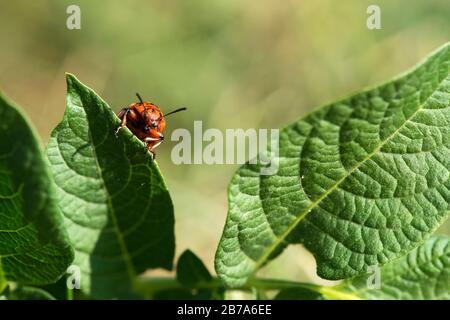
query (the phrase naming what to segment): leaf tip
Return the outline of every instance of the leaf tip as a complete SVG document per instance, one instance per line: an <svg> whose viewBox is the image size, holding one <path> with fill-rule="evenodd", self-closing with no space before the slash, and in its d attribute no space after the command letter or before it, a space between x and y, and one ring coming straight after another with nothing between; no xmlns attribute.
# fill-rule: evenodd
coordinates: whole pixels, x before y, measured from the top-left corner
<svg viewBox="0 0 450 320"><path fill-rule="evenodd" d="M74 74L67 72L65 72L66 82L68 87L69 87L75 82L79 82L79 81Z"/></svg>

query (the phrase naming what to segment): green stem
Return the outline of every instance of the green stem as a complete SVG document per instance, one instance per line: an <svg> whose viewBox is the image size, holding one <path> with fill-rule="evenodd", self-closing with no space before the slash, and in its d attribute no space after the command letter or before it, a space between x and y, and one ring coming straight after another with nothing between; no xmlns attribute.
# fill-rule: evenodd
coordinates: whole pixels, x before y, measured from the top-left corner
<svg viewBox="0 0 450 320"><path fill-rule="evenodd" d="M359 299L356 296L335 290L333 287L326 287L309 283L305 283L281 280L273 279L253 278L245 285L241 287L232 289L239 290L251 290L253 289L270 291L271 290L279 290L293 288L304 288L318 292L330 299ZM166 277L155 278L151 277L140 277L136 284L136 289L148 297L152 296L154 292L161 290L174 289L180 289L184 287L174 278ZM218 289L223 287L221 281L216 277L211 280L211 281L199 283L196 287L198 289Z"/></svg>
<svg viewBox="0 0 450 320"><path fill-rule="evenodd" d="M66 291L67 295L67 300L74 300L74 298L73 289L67 287Z"/></svg>
<svg viewBox="0 0 450 320"><path fill-rule="evenodd" d="M324 287L320 287L319 292L323 295L328 299L333 300L361 300L361 298L354 294L341 291L335 289L335 287L330 287L322 286Z"/></svg>

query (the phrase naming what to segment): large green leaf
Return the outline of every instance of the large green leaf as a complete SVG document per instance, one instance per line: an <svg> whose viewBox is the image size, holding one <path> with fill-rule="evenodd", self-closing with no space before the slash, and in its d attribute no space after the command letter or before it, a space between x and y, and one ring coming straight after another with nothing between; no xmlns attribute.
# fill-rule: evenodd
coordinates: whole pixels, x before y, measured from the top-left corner
<svg viewBox="0 0 450 320"><path fill-rule="evenodd" d="M172 203L166 186L157 166L144 146L128 129L121 130L117 138L114 133L119 124L119 120L107 104L90 89L83 85L73 75L67 75L67 107L63 120L52 133L47 150L47 154L58 189L60 207L65 217L66 227L76 252L74 264L81 268L81 289L87 294L98 298L129 297L137 275L149 268L161 267L171 270L174 253L174 219Z"/></svg>
<svg viewBox="0 0 450 320"><path fill-rule="evenodd" d="M407 300L411 299L415 300L422 299L428 300L435 299L450 300L450 237L446 236L436 236L429 239L423 244L408 254L382 267L380 271L380 282L379 287L375 287L370 275L371 274L361 275L352 279L345 280L342 284L331 288L333 290L323 290L327 297L327 291L331 298L344 294L354 296L361 299L392 299Z"/></svg>
<svg viewBox="0 0 450 320"><path fill-rule="evenodd" d="M243 165L234 176L229 187L229 211L224 231L216 255L216 272L229 287L243 285L258 269L277 255L289 244L303 243L316 257L318 276L329 279L339 279L351 277L366 271L369 266L383 264L408 252L424 241L449 216L450 188L450 81L449 77L450 47L447 43L411 71L389 82L323 107L280 131L279 155L271 160L279 165L278 173L270 176L260 174L261 165Z"/></svg>
<svg viewBox="0 0 450 320"><path fill-rule="evenodd" d="M20 112L8 101L0 95L0 161L0 293L8 280L28 284L44 284L57 281L65 272L73 257L73 251L70 246L63 228L63 222L55 198L55 191L43 156L34 133Z"/></svg>

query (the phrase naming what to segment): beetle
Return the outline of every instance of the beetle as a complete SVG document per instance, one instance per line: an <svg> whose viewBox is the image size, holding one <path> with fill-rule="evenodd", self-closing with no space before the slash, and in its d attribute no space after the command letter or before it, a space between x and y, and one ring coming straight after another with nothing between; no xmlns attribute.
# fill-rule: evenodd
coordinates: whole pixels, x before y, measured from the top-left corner
<svg viewBox="0 0 450 320"><path fill-rule="evenodd" d="M122 128L126 127L138 138L145 143L148 150L152 155L153 160L156 155L155 150L164 140L164 132L166 124L165 119L168 115L187 110L185 107L174 110L164 115L158 106L150 102L144 101L140 95L137 92L136 95L139 101L131 104L129 106L122 109L118 112L118 116L121 121L120 125L115 132L116 136Z"/></svg>

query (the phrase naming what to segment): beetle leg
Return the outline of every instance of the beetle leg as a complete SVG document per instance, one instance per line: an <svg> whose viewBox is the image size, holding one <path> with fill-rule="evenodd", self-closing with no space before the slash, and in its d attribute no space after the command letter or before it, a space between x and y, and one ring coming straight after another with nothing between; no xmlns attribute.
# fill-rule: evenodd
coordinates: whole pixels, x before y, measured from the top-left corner
<svg viewBox="0 0 450 320"><path fill-rule="evenodd" d="M160 140L159 138L147 137L143 139L145 140L143 141L147 144L148 144L155 141L160 141Z"/></svg>
<svg viewBox="0 0 450 320"><path fill-rule="evenodd" d="M118 116L121 120L121 124L120 125L115 132L116 137L121 129L126 126L128 114L129 113L131 109L129 108L124 108L119 112Z"/></svg>
<svg viewBox="0 0 450 320"><path fill-rule="evenodd" d="M156 154L154 150L155 149L162 143L164 139L162 134L160 134L160 138L156 138L150 137L145 138L144 141L146 145L148 150L152 155L152 159L153 161L156 157ZM156 141L157 141L157 143L149 147L150 143Z"/></svg>
<svg viewBox="0 0 450 320"><path fill-rule="evenodd" d="M150 148L150 151L154 152L152 151L157 148L157 147L164 141L159 139L159 141L154 145Z"/></svg>
<svg viewBox="0 0 450 320"><path fill-rule="evenodd" d="M143 140L147 150L145 151L145 152L149 151L152 155L152 161L155 157L155 154L152 147L149 145L153 142L161 140L159 138L147 137Z"/></svg>
<svg viewBox="0 0 450 320"><path fill-rule="evenodd" d="M157 143L150 148L150 153L151 151L153 158L152 156L153 160L156 158L156 154L154 150L162 143L164 139L160 139Z"/></svg>
<svg viewBox="0 0 450 320"><path fill-rule="evenodd" d="M144 141L145 145L147 150L146 149L145 154L148 150L149 153L150 151L151 157L151 161L152 161L156 158L156 154L153 150L153 148L148 145L150 145L150 141Z"/></svg>

